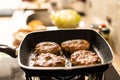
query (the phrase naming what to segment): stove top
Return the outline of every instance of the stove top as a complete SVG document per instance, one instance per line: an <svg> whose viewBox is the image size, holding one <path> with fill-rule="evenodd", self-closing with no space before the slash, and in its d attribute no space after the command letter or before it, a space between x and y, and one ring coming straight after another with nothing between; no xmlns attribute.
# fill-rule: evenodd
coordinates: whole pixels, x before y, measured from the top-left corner
<svg viewBox="0 0 120 80"><path fill-rule="evenodd" d="M104 80L120 80L120 76L117 72L113 66L111 66L105 73Z"/></svg>
<svg viewBox="0 0 120 80"><path fill-rule="evenodd" d="M120 80L120 76L119 75L113 66L111 64L111 66L108 70L104 72L103 77L101 78L95 76L93 76L97 74L93 74L91 78L91 74L90 74L86 76L79 76L81 75L74 76L60 77L34 77L26 79L28 80Z"/></svg>

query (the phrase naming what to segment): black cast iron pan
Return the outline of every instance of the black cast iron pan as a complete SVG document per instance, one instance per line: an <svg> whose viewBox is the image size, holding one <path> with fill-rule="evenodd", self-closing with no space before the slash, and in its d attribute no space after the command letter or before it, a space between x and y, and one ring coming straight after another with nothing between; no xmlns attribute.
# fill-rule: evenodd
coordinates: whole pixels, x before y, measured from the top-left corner
<svg viewBox="0 0 120 80"><path fill-rule="evenodd" d="M112 62L113 58L113 53L110 46L109 45L106 41L100 34L93 30L87 29L76 29L74 30L56 30L50 31L34 32L28 34L21 43L18 49L18 61L20 66L25 72L31 76L64 76L85 74L101 72L103 72L107 70ZM28 63L30 54L38 43L44 41L53 41L59 44L64 41L69 40L72 39L84 39L91 43L91 49L95 51L101 58L103 61L102 63L98 64L90 65L86 66L62 67L29 67ZM15 52L13 49L13 53Z"/></svg>

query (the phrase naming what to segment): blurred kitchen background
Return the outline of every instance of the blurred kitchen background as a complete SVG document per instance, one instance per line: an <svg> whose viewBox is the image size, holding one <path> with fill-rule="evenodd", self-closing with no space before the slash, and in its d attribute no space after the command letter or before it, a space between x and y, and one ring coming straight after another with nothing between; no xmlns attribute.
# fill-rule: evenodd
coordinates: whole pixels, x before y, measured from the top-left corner
<svg viewBox="0 0 120 80"><path fill-rule="evenodd" d="M10 17L14 16L15 11L19 10L32 9L46 8L50 10L59 10L65 8L70 8L74 9L83 16L88 16L88 17L85 24L84 25L84 26L88 26L91 24L105 24L103 23L108 24L106 25L110 27L110 43L114 49L115 52L120 54L119 52L120 44L120 38L119 34L120 34L119 28L120 24L120 0L0 0L0 17L1 15L0 19L3 19L3 17ZM3 20L0 23L2 24L4 23ZM87 25L87 21L89 24ZM2 35L2 32L1 33Z"/></svg>
<svg viewBox="0 0 120 80"><path fill-rule="evenodd" d="M76 10L83 18L80 24L80 28L85 28L92 25L93 24L106 24L110 29L110 35L109 35L107 40L110 45L112 48L114 52L114 54L117 54L118 58L116 59L120 59L120 50L119 52L120 46L120 26L120 0L0 0L0 37L0 43L6 44L10 44L8 45L12 46L12 43L11 43L13 39L12 38L13 34L16 30L17 32L18 28L20 28L24 26L25 26L24 21L25 18L22 18L26 15L25 13L26 11L33 10L33 9L37 11L37 10L42 9L47 9L50 11L55 11L63 9L70 8ZM118 70L120 73L120 68L116 67ZM12 79L2 79L0 78L2 80L10 80ZM18 80L16 77L12 80ZM9 65L13 65L11 62ZM120 65L115 63L114 63L116 65ZM13 33L8 33L10 32L14 32ZM7 62L3 62L1 63L5 63ZM2 66L0 66L0 67L4 67ZM16 76L17 75L12 75L15 76ZM8 71L10 72L9 69ZM1 73L0 74L2 77ZM16 60L15 61L16 63Z"/></svg>

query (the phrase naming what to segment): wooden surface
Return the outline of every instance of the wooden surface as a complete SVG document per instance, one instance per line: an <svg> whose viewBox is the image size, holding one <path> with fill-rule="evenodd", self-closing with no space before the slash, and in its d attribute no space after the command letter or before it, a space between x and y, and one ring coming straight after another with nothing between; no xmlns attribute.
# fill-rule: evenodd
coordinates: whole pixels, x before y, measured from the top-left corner
<svg viewBox="0 0 120 80"><path fill-rule="evenodd" d="M120 55L116 53L114 53L114 56L113 63L112 63L114 67L117 71L120 76Z"/></svg>

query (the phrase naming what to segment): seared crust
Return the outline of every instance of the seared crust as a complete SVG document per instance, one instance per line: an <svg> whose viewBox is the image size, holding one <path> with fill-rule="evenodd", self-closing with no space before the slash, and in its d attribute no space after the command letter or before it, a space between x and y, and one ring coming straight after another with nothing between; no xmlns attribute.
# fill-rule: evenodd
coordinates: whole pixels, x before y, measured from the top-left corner
<svg viewBox="0 0 120 80"><path fill-rule="evenodd" d="M65 65L65 60L62 56L58 56L50 53L43 54L45 53L42 53L33 59L34 61L34 62L33 66L38 67L64 67Z"/></svg>
<svg viewBox="0 0 120 80"><path fill-rule="evenodd" d="M77 51L72 54L71 55L70 59L72 64L76 66L81 65L86 65L100 63L101 61L101 60L97 54L91 51L85 50L80 50L78 51Z"/></svg>
<svg viewBox="0 0 120 80"><path fill-rule="evenodd" d="M41 42L37 44L35 48L37 54L45 53L49 53L58 54L61 50L61 48L57 43L53 42Z"/></svg>
<svg viewBox="0 0 120 80"><path fill-rule="evenodd" d="M68 52L72 52L71 53L78 50L88 50L90 46L90 43L88 41L81 39L76 39L74 40L70 40L62 42L62 44L61 45L64 50Z"/></svg>

